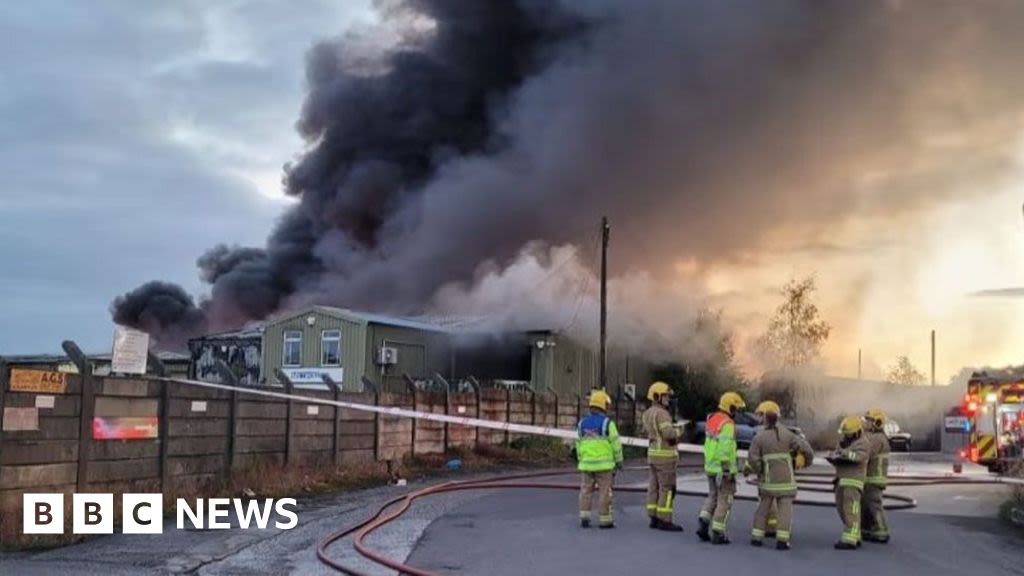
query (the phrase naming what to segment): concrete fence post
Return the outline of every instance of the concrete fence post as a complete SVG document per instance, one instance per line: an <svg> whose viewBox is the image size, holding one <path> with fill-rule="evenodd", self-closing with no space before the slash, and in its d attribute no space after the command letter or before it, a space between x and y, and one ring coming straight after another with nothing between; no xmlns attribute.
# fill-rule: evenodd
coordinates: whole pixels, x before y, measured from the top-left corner
<svg viewBox="0 0 1024 576"><path fill-rule="evenodd" d="M479 383L473 376L469 376L467 380L473 388L475 397L475 401L476 417L479 419L483 417L481 413L482 400L481 399L481 389ZM474 427L475 431L475 446L480 447L480 441L481 427Z"/></svg>
<svg viewBox="0 0 1024 576"><path fill-rule="evenodd" d="M341 415L340 408L336 404L333 408L332 442L332 465L336 467L339 462L340 442L339 437L340 431ZM336 403L340 400L340 396L342 389L342 385L335 383L328 374L323 374L322 379L326 386L332 391L333 399Z"/></svg>
<svg viewBox="0 0 1024 576"><path fill-rule="evenodd" d="M511 389L506 387L506 409L505 413L506 419L506 423L511 423ZM510 432L506 428L504 442L506 447L509 447L511 442L510 436Z"/></svg>
<svg viewBox="0 0 1024 576"><path fill-rule="evenodd" d="M9 384L9 368L6 360L2 357L0 357L0 422L2 419L3 409L5 405L5 394ZM2 429L0 429L0 453L2 453L2 446L3 436Z"/></svg>
<svg viewBox="0 0 1024 576"><path fill-rule="evenodd" d="M287 468L291 463L293 455L293 434L294 430L293 419L293 411L294 401L289 398L286 403L286 418L284 463ZM275 369L275 373L279 381L283 384L286 394L290 395L294 393L294 385L288 376L280 369Z"/></svg>
<svg viewBox="0 0 1024 576"><path fill-rule="evenodd" d="M380 450L381 421L379 412L374 412L374 458L379 460ZM374 406L380 406L380 391L375 386L373 392L373 402Z"/></svg>
<svg viewBox="0 0 1024 576"><path fill-rule="evenodd" d="M450 414L450 383L438 372L435 377L444 385L444 413L446 416ZM448 452L449 442L449 422L443 422L442 454L446 454Z"/></svg>
<svg viewBox="0 0 1024 576"><path fill-rule="evenodd" d="M232 474L235 462L236 445L238 412L238 395L237 391L231 390L229 399L228 440L226 448L225 460L224 477L230 479ZM238 378L226 363L222 359L217 359L214 364L214 368L222 383L232 386L238 386Z"/></svg>
<svg viewBox="0 0 1024 576"><path fill-rule="evenodd" d="M529 424L537 426L537 390L530 388L529 393Z"/></svg>
<svg viewBox="0 0 1024 576"><path fill-rule="evenodd" d="M167 493L171 492L169 485L168 449L169 439L169 421L171 397L170 392L171 382L161 379L160 396L158 407L158 422L159 456L160 484L162 493Z"/></svg>
<svg viewBox="0 0 1024 576"><path fill-rule="evenodd" d="M85 492L88 484L88 472L92 443L92 423L95 412L95 390L91 364L78 346L72 340L62 342L62 348L76 366L81 377L79 443L77 474L77 491Z"/></svg>

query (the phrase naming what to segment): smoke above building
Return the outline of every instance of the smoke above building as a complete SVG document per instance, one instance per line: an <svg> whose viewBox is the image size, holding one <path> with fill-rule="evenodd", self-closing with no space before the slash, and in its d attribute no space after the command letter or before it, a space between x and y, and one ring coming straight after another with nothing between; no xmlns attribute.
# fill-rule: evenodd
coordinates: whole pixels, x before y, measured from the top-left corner
<svg viewBox="0 0 1024 576"><path fill-rule="evenodd" d="M147 329L164 346L180 346L183 336L204 329L232 328L310 302L402 314L490 314L572 325L592 304L577 295L592 282L594 237L602 214L613 222L613 297L622 302L650 296L654 305L633 301L627 325L659 325L667 315L683 319L697 308L698 293L667 306L657 293L679 264L741 259L789 231L807 242L820 242L852 215L894 215L983 192L1010 174L1024 117L1024 77L1018 73L1017 55L1024 53L1024 4L914 1L704 1L394 0L377 3L381 26L399 40L370 50L349 34L313 46L306 60L308 92L296 127L309 145L282 174L286 193L296 198L260 247L217 246L198 258L201 277L211 288L199 304L172 284L149 283L113 301L114 321ZM494 297L553 285L570 287L540 299ZM546 280L562 264L574 270L567 280Z"/></svg>

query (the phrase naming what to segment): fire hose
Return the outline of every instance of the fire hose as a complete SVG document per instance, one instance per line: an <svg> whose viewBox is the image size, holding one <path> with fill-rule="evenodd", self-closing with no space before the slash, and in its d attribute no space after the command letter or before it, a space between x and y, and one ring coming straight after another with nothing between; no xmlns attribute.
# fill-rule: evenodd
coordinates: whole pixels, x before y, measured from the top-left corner
<svg viewBox="0 0 1024 576"><path fill-rule="evenodd" d="M329 555L328 550L331 546L352 535L352 546L360 555L374 563L397 571L401 574L410 574L416 576L439 576L435 573L411 566L391 558L372 548L367 542L368 537L383 526L398 519L419 499L446 493L471 490L536 489L577 491L580 486L575 482L567 483L541 482L537 479L568 475L574 471L558 471L493 477L475 480L451 481L415 490L387 501L371 516L356 524L327 535L317 545L317 557L322 563L342 573L354 576L365 576L366 573L345 564ZM890 484L896 486L927 486L939 484L1000 484L996 479L966 479L923 477L895 477ZM801 491L831 493L831 475L808 473L798 475ZM896 494L885 494L886 510L904 510L916 507L916 502L912 497ZM833 507L833 502L796 498L795 504L806 506ZM616 492L642 493L647 491L643 486L614 486ZM704 497L708 494L700 490L677 490L677 496ZM737 500L756 501L758 497L751 495L736 495ZM645 468L639 467L630 470L641 470Z"/></svg>
<svg viewBox="0 0 1024 576"><path fill-rule="evenodd" d="M329 534L318 543L317 556L321 562L345 574L361 576L365 573L343 564L327 555L327 547L353 534L353 547L359 554L376 563L413 576L437 576L434 573L403 564L371 549L365 541L370 534L401 516L420 498L451 492L472 490L529 489L578 490L578 483L539 482L535 479L569 474L573 472L559 471L494 477L485 479L448 482L410 492L392 499L380 507L375 514L353 526ZM416 411L404 408L372 405L266 390L176 378L163 378L167 382L309 403L370 412L385 416L429 420L448 424L568 439L575 439L575 432L554 427L522 424ZM1001 484L1024 485L1024 479L1003 477L963 478L950 476L891 475L889 486L928 486L942 484ZM831 474L804 472L797 474L799 487L801 491L828 493L833 491ZM886 510L902 510L916 507L916 501L910 497L894 494L884 494ZM795 504L807 506L832 507L834 503L796 498ZM644 438L622 437L622 444L644 448L649 443ZM614 491L646 493L646 488L635 486L615 486ZM706 497L706 492L699 490L676 490L679 496ZM702 453L701 447L682 444L678 447L679 452ZM757 501L757 496L737 495L735 499ZM741 458L746 456L745 451L740 451Z"/></svg>

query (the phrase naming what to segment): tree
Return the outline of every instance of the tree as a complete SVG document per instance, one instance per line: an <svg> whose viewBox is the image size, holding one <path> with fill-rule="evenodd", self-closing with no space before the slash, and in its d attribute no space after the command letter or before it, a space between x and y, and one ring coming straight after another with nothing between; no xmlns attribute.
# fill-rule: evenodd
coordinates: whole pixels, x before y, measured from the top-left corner
<svg viewBox="0 0 1024 576"><path fill-rule="evenodd" d="M792 279L779 291L784 300L770 320L766 332L758 339L759 347L778 365L785 368L793 368L807 365L819 356L823 345L828 338L832 327L820 317L818 308L811 298L816 288L814 277L808 277L799 281Z"/></svg>
<svg viewBox="0 0 1024 576"><path fill-rule="evenodd" d="M925 381L925 375L916 369L907 356L899 356L895 365L890 370L886 379L888 383L899 385L922 385Z"/></svg>

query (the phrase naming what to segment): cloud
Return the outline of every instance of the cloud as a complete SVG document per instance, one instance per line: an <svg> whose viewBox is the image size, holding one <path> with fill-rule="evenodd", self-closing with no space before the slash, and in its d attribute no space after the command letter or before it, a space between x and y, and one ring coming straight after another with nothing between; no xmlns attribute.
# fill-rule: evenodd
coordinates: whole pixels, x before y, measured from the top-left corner
<svg viewBox="0 0 1024 576"><path fill-rule="evenodd" d="M0 258L5 264L0 309L6 327L0 334L0 353L55 351L64 337L74 336L88 349L109 347L111 326L107 307L112 297L151 277L168 277L196 291L200 285L194 266L197 255L216 241L259 242L281 211L280 188L266 190L300 144L292 128L302 95L301 56L313 39L334 34L340 26L364 17L365 6L351 3L305 3L302 11L285 2L241 2L217 5L201 2L158 4L127 2L45 2L5 6L0 25L6 48L0 55L0 171L5 175L0 200Z"/></svg>

